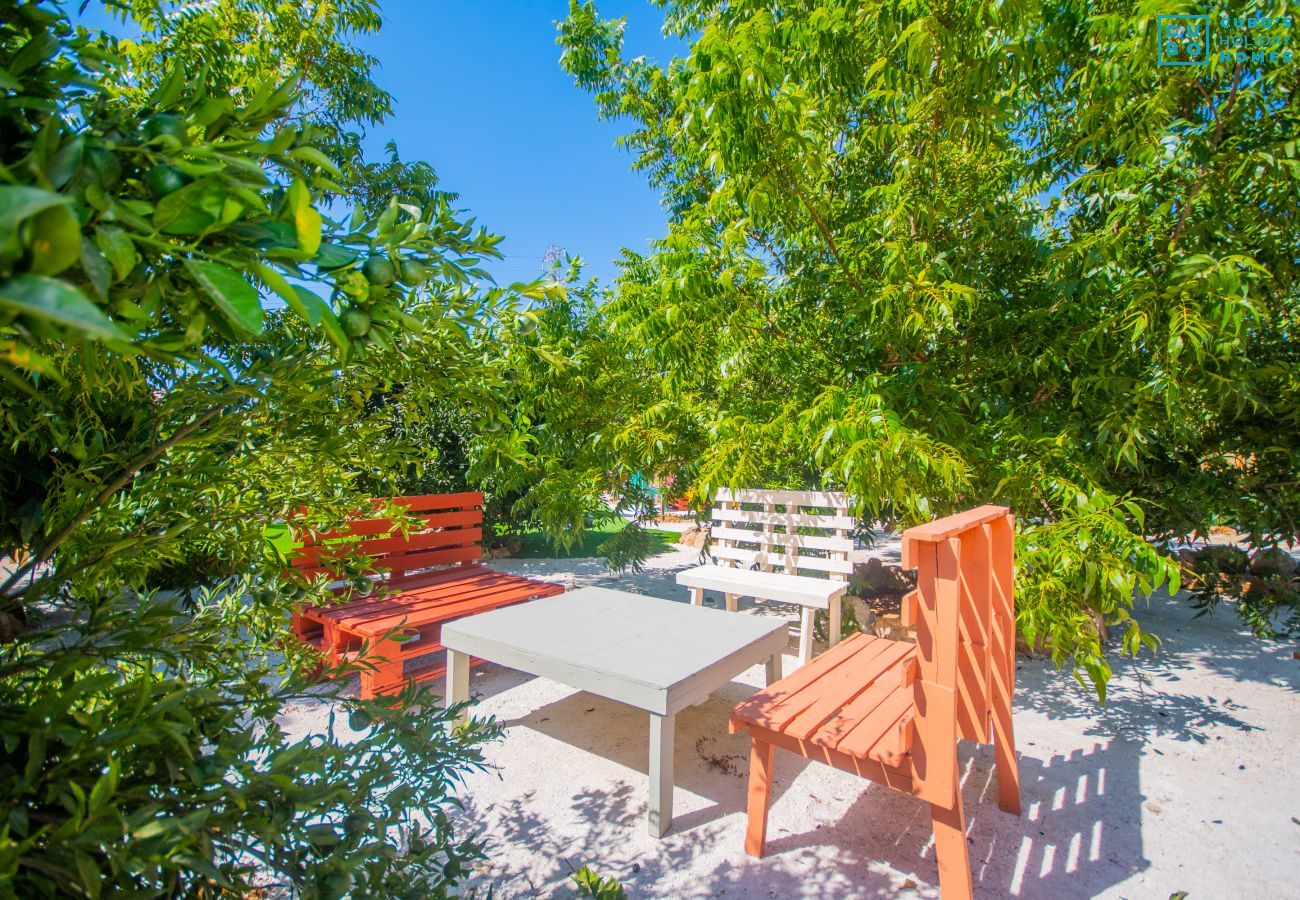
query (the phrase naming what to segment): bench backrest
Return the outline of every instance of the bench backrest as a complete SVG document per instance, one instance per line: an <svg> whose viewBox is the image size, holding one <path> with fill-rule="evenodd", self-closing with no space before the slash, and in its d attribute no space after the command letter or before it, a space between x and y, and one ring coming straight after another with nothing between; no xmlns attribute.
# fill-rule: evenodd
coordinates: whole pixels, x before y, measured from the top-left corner
<svg viewBox="0 0 1300 900"><path fill-rule="evenodd" d="M918 570L917 589L903 602L904 623L916 625L917 657L913 684L917 710L914 753L918 779L934 782L931 786L945 795L956 789L956 740L960 738L989 744L995 720L1009 721L1015 669L1015 626L1013 586L1014 520L1007 507L984 506L905 530L902 540L902 566Z"/></svg>
<svg viewBox="0 0 1300 900"><path fill-rule="evenodd" d="M369 572L386 575L390 582L401 581L417 571L455 564L468 564L481 558L483 495L477 491L460 493L401 497L373 501L376 512L388 502L403 507L416 523L404 534L400 523L379 515L366 516L363 511L337 531L300 535L303 542L291 563L307 575L336 574L330 561L355 552L374 559Z"/></svg>
<svg viewBox="0 0 1300 900"><path fill-rule="evenodd" d="M839 492L795 491L721 488L717 492L712 513L713 523L709 553L718 563L766 571L780 570L788 574L823 573L832 580L847 581L854 570L848 556L853 547L851 532L857 522L850 513L847 494Z"/></svg>

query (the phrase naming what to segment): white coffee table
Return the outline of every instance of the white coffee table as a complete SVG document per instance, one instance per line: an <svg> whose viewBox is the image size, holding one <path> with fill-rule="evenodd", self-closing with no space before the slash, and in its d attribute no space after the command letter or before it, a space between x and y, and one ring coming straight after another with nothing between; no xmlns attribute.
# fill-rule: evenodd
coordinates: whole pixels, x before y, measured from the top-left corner
<svg viewBox="0 0 1300 900"><path fill-rule="evenodd" d="M669 828L672 816L674 730L676 712L705 701L712 692L755 664L765 662L768 685L781 677L781 654L789 640L784 622L602 588L583 589L462 618L442 626L441 641L447 649L446 696L450 704L468 699L470 657L477 657L640 708L650 713L649 772L649 832L657 838Z"/></svg>

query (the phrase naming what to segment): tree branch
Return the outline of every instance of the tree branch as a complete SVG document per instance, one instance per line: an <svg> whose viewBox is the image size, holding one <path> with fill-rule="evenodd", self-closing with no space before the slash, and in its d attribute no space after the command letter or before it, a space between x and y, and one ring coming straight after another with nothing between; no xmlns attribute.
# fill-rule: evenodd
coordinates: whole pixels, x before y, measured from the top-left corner
<svg viewBox="0 0 1300 900"><path fill-rule="evenodd" d="M1237 100L1243 72L1242 64L1238 62L1229 96L1221 108L1214 108L1215 129L1210 141L1210 155L1214 153L1222 139L1225 124ZM1186 200L1180 209L1178 219L1167 243L1166 254L1172 254L1184 230L1193 202L1202 189L1209 162L1208 157L1206 162L1199 167L1197 179L1191 187Z"/></svg>

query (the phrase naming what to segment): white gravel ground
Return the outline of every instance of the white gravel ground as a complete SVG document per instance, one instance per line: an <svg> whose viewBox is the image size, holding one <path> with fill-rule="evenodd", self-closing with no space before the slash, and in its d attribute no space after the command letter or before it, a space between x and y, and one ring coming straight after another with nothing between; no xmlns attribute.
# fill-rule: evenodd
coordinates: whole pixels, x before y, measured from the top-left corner
<svg viewBox="0 0 1300 900"><path fill-rule="evenodd" d="M977 896L1167 898L1178 890L1197 898L1300 897L1299 663L1290 644L1259 641L1241 633L1231 611L1196 620L1186 603L1163 596L1138 609L1138 618L1165 642L1158 656L1116 661L1107 707L1045 660L1023 659L1018 663L1015 711L1024 815L1015 819L997 809L990 747L965 746L964 800ZM756 861L742 852L748 738L727 735L727 711L763 683L761 666L750 670L708 701L677 716L675 825L661 841L646 834L648 717L636 710L541 679L486 664L471 675L479 711L507 722L507 736L488 752L495 770L468 779L461 828L482 834L491 861L476 884L494 884L498 898L571 896L570 872L584 864L620 880L632 898L938 896L928 809L919 802L852 776L778 751L767 857ZM642 574L611 576L598 560L512 560L493 563L503 570L629 590L686 602L672 575L697 560L697 551L680 549L656 557ZM320 727L327 710L303 706L285 720L293 730ZM798 618L795 607L742 604L742 613ZM874 552L895 561L898 545L885 542ZM795 668L792 640L785 671Z"/></svg>

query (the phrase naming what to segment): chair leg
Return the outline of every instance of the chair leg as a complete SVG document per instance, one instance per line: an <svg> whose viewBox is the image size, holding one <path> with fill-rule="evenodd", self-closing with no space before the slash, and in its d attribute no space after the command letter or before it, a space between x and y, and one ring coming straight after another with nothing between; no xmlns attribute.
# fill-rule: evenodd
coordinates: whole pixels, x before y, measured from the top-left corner
<svg viewBox="0 0 1300 900"><path fill-rule="evenodd" d="M745 850L750 856L759 857L763 856L775 747L770 743L753 738L750 758L747 815L748 822L745 840Z"/></svg>
<svg viewBox="0 0 1300 900"><path fill-rule="evenodd" d="M372 699L401 685L404 680L404 666L402 661L393 659L400 651L400 643L386 637L363 647L362 656L363 666L360 671L360 699Z"/></svg>
<svg viewBox="0 0 1300 900"><path fill-rule="evenodd" d="M973 893L973 887L960 789L959 779L953 807L948 809L936 804L931 804L931 812L939 874L941 897L945 900L971 900Z"/></svg>
<svg viewBox="0 0 1300 900"><path fill-rule="evenodd" d="M993 705L992 716L995 757L996 776L998 791L998 805L1004 811L1017 816L1021 813L1020 785L1011 711L1002 704L996 701Z"/></svg>
<svg viewBox="0 0 1300 900"><path fill-rule="evenodd" d="M799 656L801 665L811 661L813 653L814 624L816 611L813 607L803 607L801 615L801 630L799 642Z"/></svg>
<svg viewBox="0 0 1300 900"><path fill-rule="evenodd" d="M829 601L828 618L828 646L832 647L837 645L841 639L842 627L842 598L837 597Z"/></svg>

